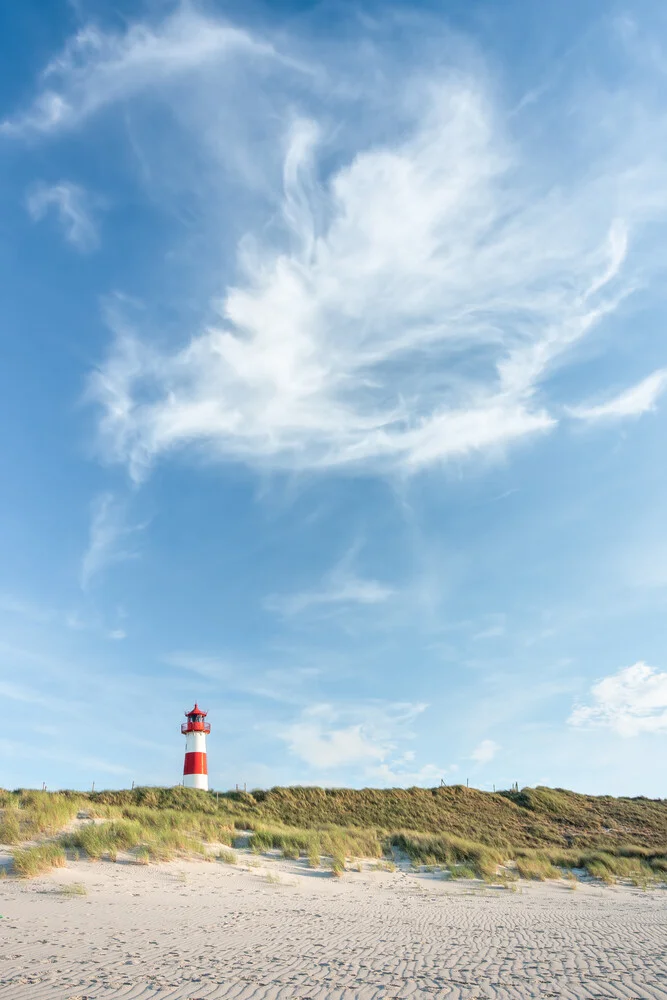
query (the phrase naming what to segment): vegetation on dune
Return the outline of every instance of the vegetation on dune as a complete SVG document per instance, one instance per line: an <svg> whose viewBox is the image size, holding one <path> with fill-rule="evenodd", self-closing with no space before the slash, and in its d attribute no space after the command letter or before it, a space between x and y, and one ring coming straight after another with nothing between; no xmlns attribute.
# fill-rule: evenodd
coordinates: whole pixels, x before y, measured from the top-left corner
<svg viewBox="0 0 667 1000"><path fill-rule="evenodd" d="M64 846L84 851L89 858L96 860L111 852L133 848L141 843L143 830L139 824L121 821L113 821L108 823L100 824L93 823L80 827L76 832L63 836L61 841Z"/></svg>
<svg viewBox="0 0 667 1000"><path fill-rule="evenodd" d="M236 808L243 808L248 819L309 828L326 825L395 831L403 829L431 833L441 832L494 847L509 845L526 848L541 848L549 845L581 848L633 844L664 849L667 839L667 801L588 796L558 789L524 789L520 792L485 792L459 785L429 789L370 789L274 788L267 792L227 793Z"/></svg>
<svg viewBox="0 0 667 1000"><path fill-rule="evenodd" d="M483 844L447 834L425 834L413 832L400 832L390 836L390 843L406 853L412 861L429 866L436 865L444 865L451 866L461 864L466 865L482 878L491 877L511 853L510 845L493 848Z"/></svg>
<svg viewBox="0 0 667 1000"><path fill-rule="evenodd" d="M64 848L55 842L37 846L15 851L13 857L14 870L20 877L31 878L50 870L55 867L64 867L66 862Z"/></svg>
<svg viewBox="0 0 667 1000"><path fill-rule="evenodd" d="M543 881L542 880L561 877L561 872L552 862L548 856L537 853L531 856L526 854L521 855L516 858L516 869L521 878Z"/></svg>
<svg viewBox="0 0 667 1000"><path fill-rule="evenodd" d="M168 861L180 854L206 856L206 848L198 832L196 820L191 825L184 822L178 827L159 823L143 824L136 820L112 820L104 823L90 823L79 827L76 831L61 838L61 843L66 847L81 850L91 859L96 860L106 856L115 861L119 851L129 851L138 847L137 855L155 861Z"/></svg>
<svg viewBox="0 0 667 1000"><path fill-rule="evenodd" d="M19 790L13 794L0 789L0 808L2 812L0 819L0 843L14 844L57 833L73 819L85 797L79 794L55 793Z"/></svg>
<svg viewBox="0 0 667 1000"><path fill-rule="evenodd" d="M310 829L285 826L256 826L251 836L249 846L253 849L260 851L279 849L285 858L298 858L302 855L318 862L321 855L345 859L347 857L381 857L382 847L377 831L345 828L329 825Z"/></svg>
<svg viewBox="0 0 667 1000"><path fill-rule="evenodd" d="M231 848L235 835L235 827L219 816L208 811L178 809L141 806L100 806L95 802L89 812L99 818L111 818L119 816L140 826L146 838L150 838L171 836L177 838L179 833L184 833L212 843L219 843Z"/></svg>
<svg viewBox="0 0 667 1000"><path fill-rule="evenodd" d="M324 866L340 876L349 858L379 858L395 849L407 855L415 865L450 869L451 877L497 878L498 867L512 861L512 871L501 872L501 879L519 876L535 879L555 878L575 868L603 881L628 880L638 885L667 880L667 800L597 797L541 787L491 793L460 786L427 789L327 789L311 787L275 788L268 791L213 793L184 788L147 788L89 793L0 791L0 843L17 844L58 834L82 810L91 820L62 836L62 844L93 859L107 857L115 861L120 851L132 851L137 861L168 860L180 854L207 856L205 844L225 845L216 856L233 864L230 848L247 844L255 854L277 849L285 858L307 858L310 867ZM32 849L15 852L25 872L42 862L21 859ZM52 857L63 857L60 845L41 845L55 851Z"/></svg>

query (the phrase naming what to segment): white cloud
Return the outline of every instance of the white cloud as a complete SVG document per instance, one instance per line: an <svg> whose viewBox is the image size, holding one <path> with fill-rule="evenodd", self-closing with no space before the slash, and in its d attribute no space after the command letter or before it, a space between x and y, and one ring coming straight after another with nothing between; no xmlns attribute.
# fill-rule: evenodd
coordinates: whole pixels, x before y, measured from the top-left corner
<svg viewBox="0 0 667 1000"><path fill-rule="evenodd" d="M51 186L43 184L37 185L29 194L27 200L27 208L34 221L42 220L50 209L55 210L67 241L82 252L93 251L99 244L98 232L93 217L90 199L84 189L65 180Z"/></svg>
<svg viewBox="0 0 667 1000"><path fill-rule="evenodd" d="M235 52L262 58L276 57L270 45L229 24L204 17L190 8L183 8L158 24L135 23L123 34L103 31L92 25L86 26L69 41L60 55L47 65L41 75L45 87L25 114L0 123L0 132L19 136L32 133L52 133L73 128L111 104L128 99L145 89L159 90L172 81L192 72L201 72L212 62L231 57Z"/></svg>
<svg viewBox="0 0 667 1000"><path fill-rule="evenodd" d="M303 721L293 724L285 733L290 751L301 758L314 768L325 769L374 760L381 761L386 753L386 748L365 737L360 724L336 729L324 729L318 721Z"/></svg>
<svg viewBox="0 0 667 1000"><path fill-rule="evenodd" d="M128 544L130 539L145 527L145 524L127 525L125 505L108 492L98 496L93 503L89 542L81 562L80 579L82 589L87 589L94 578L104 571L108 566L137 557L136 549Z"/></svg>
<svg viewBox="0 0 667 1000"><path fill-rule="evenodd" d="M378 73L379 47L363 46L363 63L349 50L337 66L335 46L320 50L310 41L310 57L326 87L296 85L289 38L274 44L186 6L160 23L130 25L124 35L84 28L43 74L48 86L26 116L4 124L7 133L46 132L82 124L90 115L116 104L142 108L138 93L147 89L174 112L166 124L185 150L175 172L195 154L207 156L206 213L224 232L250 230L236 247L237 271L228 267L207 323L186 328L166 346L136 331L120 312L109 319L115 336L107 358L90 379L89 395L100 407L99 438L103 458L125 463L139 481L158 459L178 451L269 468L303 470L349 467L406 473L471 456L502 454L508 446L554 428L559 405L553 407L543 384L556 367L568 363L578 344L646 280L648 266L661 267L664 254L633 254L648 220L660 224L667 208L664 121L650 106L612 100L614 129L595 127L610 116L581 97L575 113L559 121L567 149L586 135L585 171L574 148L562 173L545 162L545 149L520 135L521 115L509 115L477 63L472 71L428 64L407 45L398 71ZM261 184L230 189L229 172L220 168L220 151L248 165L261 160ZM233 52L235 66L257 73L248 87L234 86L234 100L210 69L226 65ZM249 118L253 133L272 136L265 146L235 144ZM261 215L231 216L261 186ZM277 122L284 123L284 142L274 141ZM201 192L202 170L192 186Z"/></svg>
<svg viewBox="0 0 667 1000"><path fill-rule="evenodd" d="M477 747L473 751L470 758L477 763L483 765L488 763L496 756L497 752L501 749L499 744L489 739L485 739L479 743Z"/></svg>
<svg viewBox="0 0 667 1000"><path fill-rule="evenodd" d="M120 316L114 318L115 342L106 363L91 377L90 394L102 408L100 434L105 456L127 463L139 480L157 457L195 444L209 456L280 468L310 469L351 466L410 471L473 454L498 452L511 443L555 426L538 390L542 380L621 300L630 286L621 279L631 219L601 221L598 203L607 185L595 190L585 183L559 197L526 188L517 151L512 152L486 96L473 81L443 82L433 89L406 138L358 153L318 186L313 122L303 122L292 128L286 156L282 210L285 241L244 243L239 253L243 280L225 291L217 320L171 354L139 341Z"/></svg>
<svg viewBox="0 0 667 1000"><path fill-rule="evenodd" d="M667 672L661 672L640 661L600 680L591 687L592 704L576 706L568 720L572 726L591 726L608 728L625 737L635 736L642 732L657 732L667 730Z"/></svg>
<svg viewBox="0 0 667 1000"><path fill-rule="evenodd" d="M396 759L397 743L413 737L409 726L426 708L426 704L372 702L344 706L318 703L303 710L297 721L279 731L278 735L287 743L289 751L315 770L325 771L356 765L368 773L378 774L386 766L388 775L396 765L405 763L405 757Z"/></svg>
<svg viewBox="0 0 667 1000"><path fill-rule="evenodd" d="M661 369L654 372L634 386L603 403L592 405L584 405L568 408L569 415L578 419L587 421L612 420L641 415L647 412L655 410L658 399L667 387L667 369Z"/></svg>
<svg viewBox="0 0 667 1000"><path fill-rule="evenodd" d="M287 615L294 615L314 607L342 605L375 605L386 602L394 595L394 590L375 580L358 578L354 576L343 574L334 574L320 590L299 592L288 595L271 595L265 601L265 608Z"/></svg>

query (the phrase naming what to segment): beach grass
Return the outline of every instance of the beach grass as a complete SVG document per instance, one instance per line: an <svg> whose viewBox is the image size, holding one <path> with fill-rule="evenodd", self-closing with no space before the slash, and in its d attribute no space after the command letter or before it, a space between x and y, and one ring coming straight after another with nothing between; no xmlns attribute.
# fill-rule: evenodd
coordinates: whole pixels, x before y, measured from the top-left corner
<svg viewBox="0 0 667 1000"><path fill-rule="evenodd" d="M558 879L562 877L562 873L551 861L548 856L537 854L531 855L518 855L515 860L517 872L524 879L543 881L547 879Z"/></svg>
<svg viewBox="0 0 667 1000"><path fill-rule="evenodd" d="M13 856L13 863L14 871L22 878L31 878L44 873L56 867L65 867L66 861L64 848L59 844L53 842L14 851Z"/></svg>
<svg viewBox="0 0 667 1000"><path fill-rule="evenodd" d="M331 825L310 829L274 825L276 826L257 826L251 834L249 844L251 849L261 852L277 849L286 857L298 858L302 855L310 859L319 859L320 855L350 857L382 857L382 843L377 831L352 828L339 828Z"/></svg>
<svg viewBox="0 0 667 1000"><path fill-rule="evenodd" d="M239 841L256 854L277 851L290 860L304 858L311 868L335 866L341 874L353 859L389 857L393 848L407 856L416 868L449 869L452 877L477 877L488 881L497 879L501 866L513 861L520 877L534 879L566 877L572 870L607 883L623 881L641 886L667 882L667 800L586 795L542 787L489 793L459 785L426 789L328 789L307 787L275 788L267 791L212 793L183 787L91 792L0 791L0 842L16 846L61 834L61 845L92 859L117 859L119 852L133 852L135 860L167 861L179 856L210 857L206 844L230 848ZM71 822L82 812L85 818Z"/></svg>
<svg viewBox="0 0 667 1000"><path fill-rule="evenodd" d="M85 885L81 883L71 883L60 886L60 894L71 897L87 895L87 889Z"/></svg>

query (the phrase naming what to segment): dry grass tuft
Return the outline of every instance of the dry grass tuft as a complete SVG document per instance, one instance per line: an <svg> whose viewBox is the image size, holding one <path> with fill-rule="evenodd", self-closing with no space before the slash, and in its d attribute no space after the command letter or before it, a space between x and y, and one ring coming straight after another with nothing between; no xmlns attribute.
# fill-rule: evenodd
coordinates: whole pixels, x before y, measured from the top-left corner
<svg viewBox="0 0 667 1000"><path fill-rule="evenodd" d="M58 844L50 843L15 851L13 855L13 866L16 873L23 878L31 878L57 867L65 867L66 861L64 849Z"/></svg>
<svg viewBox="0 0 667 1000"><path fill-rule="evenodd" d="M537 855L529 856L519 855L516 859L516 867L519 874L522 878L541 881L548 879L557 879L561 877L561 872L551 862L548 857Z"/></svg>
<svg viewBox="0 0 667 1000"><path fill-rule="evenodd" d="M61 895L72 897L79 896L83 896L87 895L87 889L85 885L81 883L70 883L65 885L61 885L59 890Z"/></svg>

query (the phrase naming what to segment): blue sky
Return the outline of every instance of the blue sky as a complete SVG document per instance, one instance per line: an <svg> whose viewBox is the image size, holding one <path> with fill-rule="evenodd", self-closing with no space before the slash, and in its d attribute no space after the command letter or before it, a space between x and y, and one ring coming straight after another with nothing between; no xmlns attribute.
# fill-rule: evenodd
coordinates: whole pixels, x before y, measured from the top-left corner
<svg viewBox="0 0 667 1000"><path fill-rule="evenodd" d="M80 788L180 781L183 749L178 723L195 698L210 712L209 770L213 788L299 783L405 786L465 781L482 788L544 783L598 793L663 795L667 724L667 529L665 284L667 200L667 19L660 3L569 2L193 3L23 0L0 11L0 159L2 351L0 369L0 692L4 709L0 785Z"/></svg>

